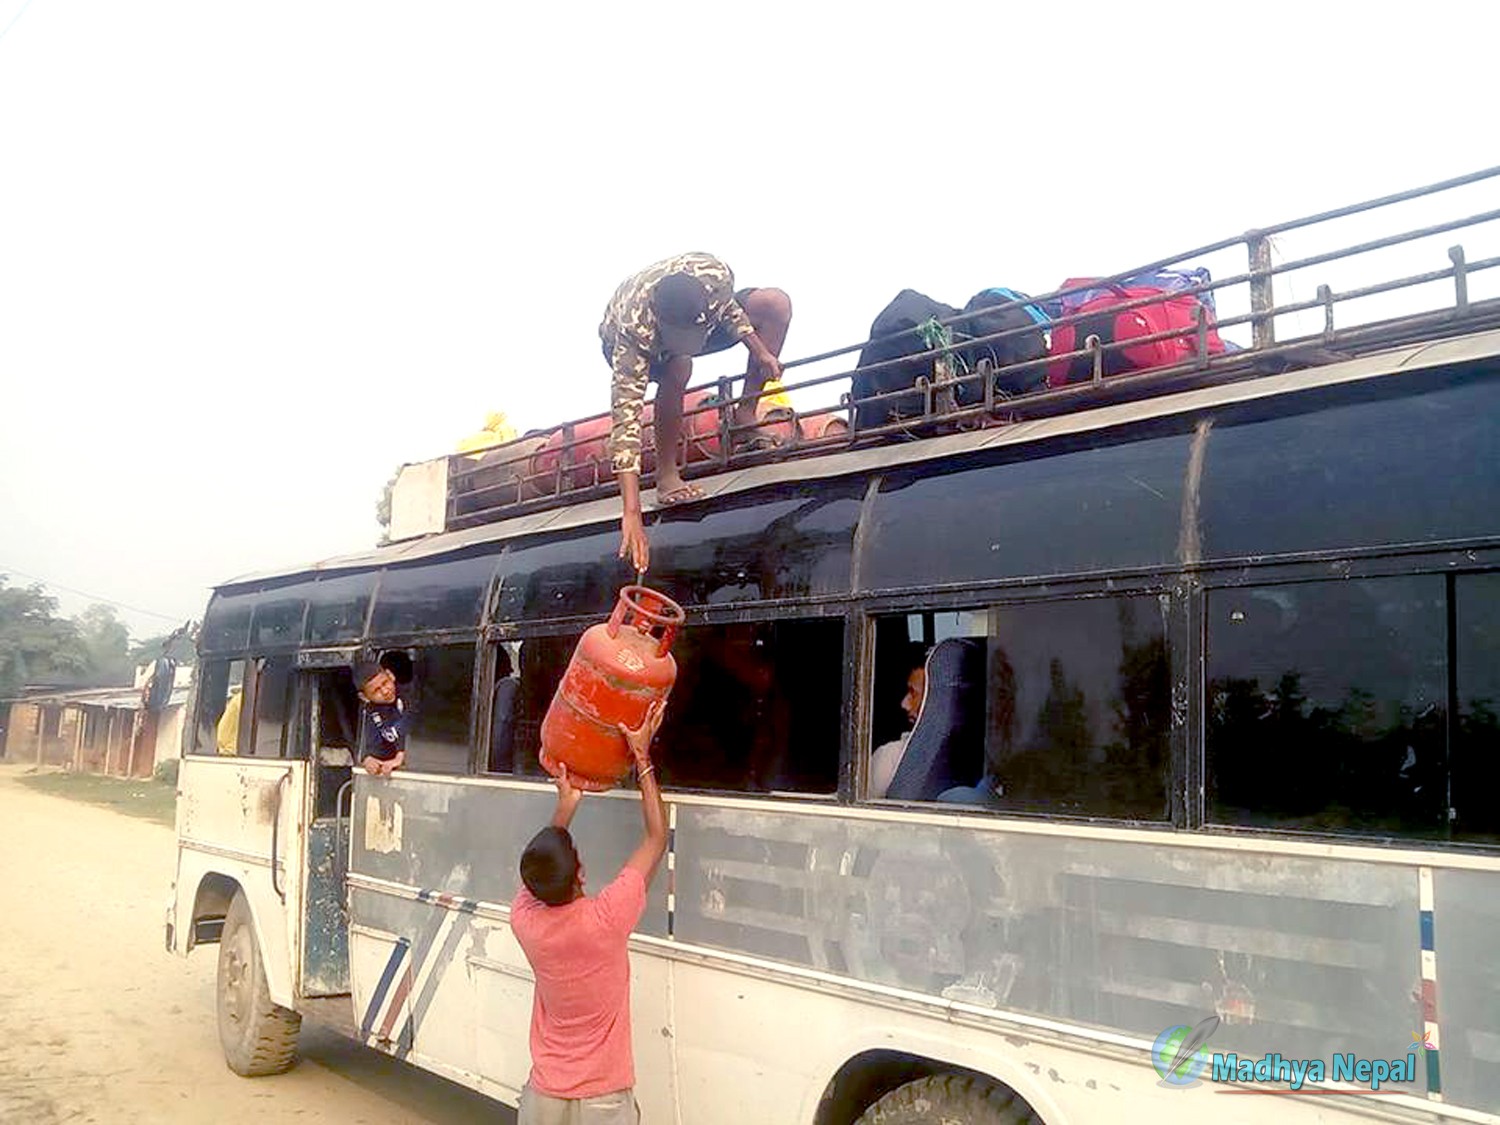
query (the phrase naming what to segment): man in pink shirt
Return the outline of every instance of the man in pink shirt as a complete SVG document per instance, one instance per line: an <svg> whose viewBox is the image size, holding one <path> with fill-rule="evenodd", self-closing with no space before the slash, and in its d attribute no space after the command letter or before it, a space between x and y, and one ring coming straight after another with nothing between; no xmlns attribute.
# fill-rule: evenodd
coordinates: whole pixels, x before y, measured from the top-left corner
<svg viewBox="0 0 1500 1125"><path fill-rule="evenodd" d="M563 772L556 780L559 796L552 822L531 840L520 859L522 887L511 904L511 927L536 976L530 1033L531 1071L519 1103L518 1125L637 1125L641 1116L632 1090L635 1083L631 1037L628 938L646 908L646 889L666 851L668 836L665 808L649 756L650 744L662 722L663 704L653 704L639 730L621 727L635 762L645 828L644 838L615 879L594 898L584 895L585 872L568 829L583 795Z"/></svg>

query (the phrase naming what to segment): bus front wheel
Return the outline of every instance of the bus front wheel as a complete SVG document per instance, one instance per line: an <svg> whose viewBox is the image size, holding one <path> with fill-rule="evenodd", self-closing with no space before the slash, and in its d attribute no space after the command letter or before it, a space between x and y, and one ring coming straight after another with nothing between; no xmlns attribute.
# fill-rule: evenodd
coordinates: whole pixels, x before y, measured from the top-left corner
<svg viewBox="0 0 1500 1125"><path fill-rule="evenodd" d="M220 1038L227 1065L236 1074L253 1077L285 1072L293 1064L301 1018L298 1013L280 1007L271 1002L250 909L242 891L236 891L229 908L221 935L217 974L217 1013Z"/></svg>
<svg viewBox="0 0 1500 1125"><path fill-rule="evenodd" d="M1043 1125L1026 1101L1007 1089L972 1077L948 1074L932 1076L904 1084L886 1094L867 1109L855 1125L943 1125L950 1122L963 1122L967 1125Z"/></svg>

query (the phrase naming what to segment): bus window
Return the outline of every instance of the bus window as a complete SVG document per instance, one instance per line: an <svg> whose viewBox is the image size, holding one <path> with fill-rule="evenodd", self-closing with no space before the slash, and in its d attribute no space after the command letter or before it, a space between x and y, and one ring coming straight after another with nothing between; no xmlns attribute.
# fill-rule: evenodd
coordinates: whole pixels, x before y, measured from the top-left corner
<svg viewBox="0 0 1500 1125"><path fill-rule="evenodd" d="M492 767L496 772L512 772L520 776L540 777L545 775L539 763L540 726L583 631L528 637L519 644L516 660L516 685L511 714L512 726L509 742L509 758ZM496 733L492 721L491 736L493 741Z"/></svg>
<svg viewBox="0 0 1500 1125"><path fill-rule="evenodd" d="M843 618L816 618L688 627L680 633L674 647L679 671L654 754L664 784L725 791L831 793L837 789L843 674Z"/></svg>
<svg viewBox="0 0 1500 1125"><path fill-rule="evenodd" d="M370 572L322 576L309 590L305 630L306 641L311 644L334 644L357 640L363 631L374 579Z"/></svg>
<svg viewBox="0 0 1500 1125"><path fill-rule="evenodd" d="M262 650L275 646L296 645L302 636L306 599L306 591L311 584L301 584L275 594L265 594L254 608L250 643L252 648Z"/></svg>
<svg viewBox="0 0 1500 1125"><path fill-rule="evenodd" d="M469 724L475 661L474 645L467 643L415 649L411 656L411 684L406 690L415 712L407 740L405 769L419 772L453 774L467 773L469 768ZM382 654L382 663L393 654ZM401 671L397 671L398 685L402 678Z"/></svg>
<svg viewBox="0 0 1500 1125"><path fill-rule="evenodd" d="M244 651L248 643L252 612L257 596L254 592L227 593L220 591L215 594L208 607L200 633L200 647L204 653Z"/></svg>
<svg viewBox="0 0 1500 1125"><path fill-rule="evenodd" d="M1494 796L1500 789L1500 573L1459 576L1456 580L1456 641L1457 723L1451 789L1455 814L1453 828L1455 837L1495 842L1500 835L1500 808Z"/></svg>
<svg viewBox="0 0 1500 1125"><path fill-rule="evenodd" d="M258 757L283 757L287 754L286 733L290 712L292 677L292 663L290 657L258 660L255 681L255 715L248 753Z"/></svg>
<svg viewBox="0 0 1500 1125"><path fill-rule="evenodd" d="M403 634L447 628L472 629L479 623L486 593L496 566L496 557L489 548L478 553L442 561L388 568L380 575L370 626L371 633L377 635Z"/></svg>
<svg viewBox="0 0 1500 1125"><path fill-rule="evenodd" d="M241 711L241 694L244 682L245 660L210 660L204 662L198 692L197 720L191 753L205 755L231 755L237 753Z"/></svg>
<svg viewBox="0 0 1500 1125"><path fill-rule="evenodd" d="M488 743L487 770L494 773L514 773L517 744L516 729L519 716L519 697L520 681L517 674L519 645L500 643L494 647L494 684L491 697L490 722L490 735Z"/></svg>
<svg viewBox="0 0 1500 1125"><path fill-rule="evenodd" d="M989 607L957 613L914 614L878 622L869 796L902 800L931 800L1018 811L1157 821L1168 819L1170 675L1163 606L1156 596L1139 596ZM912 699L912 676L928 653L920 699ZM910 753L923 755L902 772Z"/></svg>
<svg viewBox="0 0 1500 1125"><path fill-rule="evenodd" d="M1445 579L1437 574L1210 590L1207 599L1207 769L1209 820L1219 824L1429 836L1446 832L1446 724L1447 664Z"/></svg>

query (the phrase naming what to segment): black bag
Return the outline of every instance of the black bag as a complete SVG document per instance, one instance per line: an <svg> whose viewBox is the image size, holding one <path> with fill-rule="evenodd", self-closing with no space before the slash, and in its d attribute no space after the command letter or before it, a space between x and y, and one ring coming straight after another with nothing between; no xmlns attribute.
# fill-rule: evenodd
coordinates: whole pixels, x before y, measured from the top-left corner
<svg viewBox="0 0 1500 1125"><path fill-rule="evenodd" d="M1031 329L987 342L957 347L956 351L964 367L963 373L971 374L978 370L979 362L987 358L996 369L1013 364L1040 359L1048 354L1043 326L1045 314L1030 311L1034 306L1013 305L1009 308L997 308L1027 295L1005 289L986 289L974 295L961 311L974 314L953 324L954 343L1015 329ZM1042 386L1046 378L1046 365L1040 364L1018 371L998 374L994 381L998 397L1019 395ZM958 402L964 406L983 402L984 390L979 380L959 386Z"/></svg>
<svg viewBox="0 0 1500 1125"><path fill-rule="evenodd" d="M959 310L910 289L904 289L881 311L870 327L870 341L859 355L859 367L907 356L915 356L930 350L917 328L934 317L943 320L956 315ZM920 376L932 377L932 356L898 363L869 372L857 371L851 379L852 398L857 401L871 395L911 388ZM915 393L855 406L855 423L857 431L883 425L902 417L920 417L924 409L924 395ZM882 341L881 337L898 334L896 338Z"/></svg>
<svg viewBox="0 0 1500 1125"><path fill-rule="evenodd" d="M145 708L148 712L159 713L168 706L175 684L175 676L177 665L176 660L164 655L155 660L145 695Z"/></svg>

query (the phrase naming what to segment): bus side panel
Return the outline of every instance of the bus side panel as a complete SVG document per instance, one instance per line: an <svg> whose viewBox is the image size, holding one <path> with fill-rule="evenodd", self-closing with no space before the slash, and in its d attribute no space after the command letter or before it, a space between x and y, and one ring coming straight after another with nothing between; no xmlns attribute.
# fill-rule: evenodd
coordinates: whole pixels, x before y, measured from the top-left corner
<svg viewBox="0 0 1500 1125"><path fill-rule="evenodd" d="M973 1018L956 1022L941 1015L902 1010L899 1004L838 996L717 966L678 963L676 1020L684 1122L711 1121L718 1125L812 1125L820 1098L843 1063L870 1051L896 1051L989 1076L1023 1097L1046 1125L1095 1125L1100 1122L1148 1121L1162 1125L1261 1125L1269 1120L1292 1125L1335 1125L1370 1121L1371 1099L1232 1096L1203 1080L1190 1087L1169 1086L1159 1080L1145 1050L1081 1044L1014 1027L982 1027Z"/></svg>
<svg viewBox="0 0 1500 1125"><path fill-rule="evenodd" d="M684 941L998 1011L1010 1010L1111 1029L1150 1042L1165 1028L1220 1017L1212 1048L1258 1059L1263 1054L1329 1059L1337 1051L1378 1059L1404 1055L1420 1022L1418 877L1415 867L1269 853L1264 840L1251 849L1176 847L1166 835L1142 832L1134 839L1087 838L1070 829L1006 832L1001 821L974 818L961 828L901 817L842 819L790 812L682 806L676 825L676 938ZM692 1083L691 1064L683 1057L683 1086Z"/></svg>
<svg viewBox="0 0 1500 1125"><path fill-rule="evenodd" d="M1430 975L1435 978L1436 1020L1439 1027L1440 1073L1443 1095L1452 1103L1500 1112L1500 958L1496 952L1496 935L1500 933L1500 872L1435 870L1432 919L1434 954Z"/></svg>
<svg viewBox="0 0 1500 1125"><path fill-rule="evenodd" d="M244 891L254 921L256 942L259 948L271 1000L282 1007L297 1009L292 967L292 954L284 924L285 908L271 886L269 868L225 858L183 846L179 854L179 871L174 908L177 952L186 957L193 928L193 910L199 887L211 876L221 876L235 883ZM217 945L200 946L200 956L217 957Z"/></svg>
<svg viewBox="0 0 1500 1125"><path fill-rule="evenodd" d="M249 902L271 999L283 1007L296 1008L294 955L290 932L295 924L295 901L301 886L302 829L300 803L302 787L294 775L302 764L279 759L262 761L185 756L181 761L178 785L178 828L179 870L174 911L178 950L187 951L193 931L193 913L199 887L209 875L221 875L238 884ZM279 884L293 906L285 905L273 885L271 867L272 817L280 821L275 842L281 865Z"/></svg>
<svg viewBox="0 0 1500 1125"><path fill-rule="evenodd" d="M476 783L419 775L373 778L357 773L353 801L352 873L420 891L507 906L519 888L519 860L526 843L549 822L556 804L556 791L550 784L502 782ZM634 794L618 792L588 797L573 824L572 833L584 863L587 892L596 893L615 876L641 839L643 829L639 800ZM647 909L637 932L664 938L667 928L665 879L658 877L649 892Z"/></svg>
<svg viewBox="0 0 1500 1125"><path fill-rule="evenodd" d="M370 1044L513 1100L529 1071L528 1034L532 1003L532 975L507 925L492 915L507 907L519 886L519 859L527 841L549 822L557 799L550 784L457 782L414 775L386 779L356 778L352 824L351 949L356 1011ZM586 889L595 894L616 874L642 837L640 802L631 794L590 797L574 822L573 832L585 866ZM657 1077L670 1074L666 965L633 957L633 993L638 1069ZM664 938L667 924L665 876L655 879L638 932ZM671 1085L664 1081L642 1101L648 1112L670 1113ZM408 1011L394 1008L402 992ZM392 1034L409 1025L409 1035Z"/></svg>

